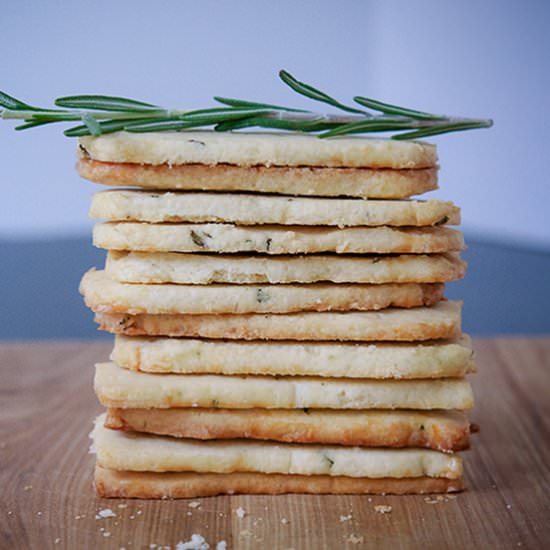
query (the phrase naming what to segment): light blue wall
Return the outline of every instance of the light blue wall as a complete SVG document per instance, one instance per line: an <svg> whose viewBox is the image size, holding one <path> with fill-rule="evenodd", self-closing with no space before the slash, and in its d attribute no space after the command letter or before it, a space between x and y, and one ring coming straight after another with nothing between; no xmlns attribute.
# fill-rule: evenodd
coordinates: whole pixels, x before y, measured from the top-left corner
<svg viewBox="0 0 550 550"><path fill-rule="evenodd" d="M155 2L139 0L48 2L36 0L13 3L2 14L0 49L3 54L1 89L41 105L60 95L89 92L132 96L176 107L208 107L214 94L304 105L308 103L279 83L276 75L279 68L287 68L305 79L314 80L339 95L366 88L369 15L362 2L265 2L243 1L236 2L164 0ZM23 135L14 135L10 124L0 123L0 159L4 181L10 184L9 198L0 202L0 237L11 234L35 234L89 231L90 225L85 222L91 184L80 182L74 173L74 142L62 136L59 128L40 128Z"/></svg>
<svg viewBox="0 0 550 550"><path fill-rule="evenodd" d="M391 0L373 3L376 7L370 20L371 36L369 56L373 93L390 100L437 111L495 118L495 125L491 130L443 136L437 140L441 163L439 196L452 199L462 206L464 228L479 235L550 250L550 174L548 167L550 160L550 5L549 0L499 1L463 0L459 2L428 0Z"/></svg>
<svg viewBox="0 0 550 550"><path fill-rule="evenodd" d="M550 249L550 228L547 215L550 192L547 164L550 151L547 131L549 112L550 1L446 1L428 0L259 2L104 0L66 2L33 0L9 3L2 11L0 42L2 69L0 88L40 105L64 94L95 92L133 96L173 106L204 107L214 93L304 105L308 102L286 91L276 80L275 73L281 66L341 97L359 93L437 111L476 116L492 116L497 120L494 130L439 137L442 195L463 206L465 227L482 236L492 236ZM0 157L3 198L0 202L0 237L86 234L91 227L85 216L93 185L79 181L73 170L74 142L61 136L59 128L36 129L24 134L15 134L8 123L0 123Z"/></svg>

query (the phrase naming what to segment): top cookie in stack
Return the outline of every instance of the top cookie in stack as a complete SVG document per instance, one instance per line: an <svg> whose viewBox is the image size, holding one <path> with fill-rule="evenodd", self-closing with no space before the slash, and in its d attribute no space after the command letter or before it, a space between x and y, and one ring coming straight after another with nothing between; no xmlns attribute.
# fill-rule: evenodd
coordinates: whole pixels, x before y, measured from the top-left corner
<svg viewBox="0 0 550 550"><path fill-rule="evenodd" d="M443 301L443 283L463 277L466 266L457 254L464 246L461 233L446 226L460 223L460 210L450 202L410 200L410 196L438 188L436 147L425 143L353 137L324 140L309 135L193 131L177 133L120 134L81 138L78 170L83 177L100 183L145 188L104 191L93 196L91 217L107 221L94 228L94 244L109 250L105 271L87 273L80 287L101 328L117 334L112 364L97 365L96 392L109 413L94 429L98 459L95 484L104 496L193 496L229 492L416 492L457 490L461 487L461 459L443 454L468 447L469 425L462 411L472 406L471 390L463 375L473 370L469 340L461 336L459 303ZM130 437L111 428L151 434ZM308 457L308 465L295 461L298 456ZM356 453L352 466L346 452Z"/></svg>
<svg viewBox="0 0 550 550"><path fill-rule="evenodd" d="M103 184L162 189L221 191L242 191L309 196L343 196L385 199L402 199L437 188L437 158L435 146L424 143L357 138L341 138L324 141L310 135L241 133L233 134L197 131L182 133L137 134L120 133L103 136L99 140L92 137L81 138L78 170L83 177Z"/></svg>

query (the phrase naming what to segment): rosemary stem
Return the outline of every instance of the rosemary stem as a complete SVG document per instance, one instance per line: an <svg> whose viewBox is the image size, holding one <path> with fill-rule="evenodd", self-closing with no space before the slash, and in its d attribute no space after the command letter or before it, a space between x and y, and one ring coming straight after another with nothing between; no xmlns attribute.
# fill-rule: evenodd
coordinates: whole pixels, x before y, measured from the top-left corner
<svg viewBox="0 0 550 550"><path fill-rule="evenodd" d="M365 121L365 117L360 115L321 114L309 112L305 113L300 113L285 111L273 111L275 112L265 114L264 118L293 122L327 122L337 124L346 124ZM424 120L401 116L389 116L384 118L380 117L381 120L398 122L399 121L406 122L410 128L425 128L444 123L447 124L456 124L469 123L482 125L488 127L492 126L492 121L488 119L472 119L456 117L451 117L435 121L433 120Z"/></svg>
<svg viewBox="0 0 550 550"><path fill-rule="evenodd" d="M471 119L435 114L390 104L363 96L354 96L352 100L362 108L348 105L320 90L297 79L284 70L278 73L282 81L294 91L305 97L327 104L340 112L327 114L264 103L216 96L215 100L223 106L189 110L166 109L155 104L122 97L92 94L65 96L55 100L56 109L38 108L0 91L0 119L21 120L25 122L16 126L16 130L24 130L52 123L75 121L79 124L64 131L65 135L73 137L89 135L97 136L119 131L136 132L161 132L208 128L215 131L230 131L254 128L313 133L324 139L347 135L374 133L392 133L392 139L417 139L445 133L491 127L493 122L488 119Z"/></svg>
<svg viewBox="0 0 550 550"><path fill-rule="evenodd" d="M328 122L342 124L346 124L365 120L365 117L358 115L347 115L327 114L311 113L313 112L304 113L300 113L284 111L274 111L276 112L264 114L264 117L279 120L297 122Z"/></svg>

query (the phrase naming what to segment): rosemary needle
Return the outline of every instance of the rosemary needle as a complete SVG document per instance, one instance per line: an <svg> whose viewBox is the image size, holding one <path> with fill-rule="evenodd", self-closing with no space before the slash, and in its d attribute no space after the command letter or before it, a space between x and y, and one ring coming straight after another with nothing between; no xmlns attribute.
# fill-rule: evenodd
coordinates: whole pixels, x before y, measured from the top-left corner
<svg viewBox="0 0 550 550"><path fill-rule="evenodd" d="M216 131L224 132L254 127L317 134L320 138L384 132L391 133L393 139L414 139L451 132L490 127L494 123L489 119L472 119L433 114L387 103L357 95L353 99L357 106L346 105L324 92L297 79L285 70L279 72L280 79L295 92L310 99L330 105L343 113L322 113L259 102L214 96L214 100L222 106L195 110L173 110L149 103L122 97L89 94L62 97L55 100L56 109L37 108L0 91L0 118L18 120L22 122L14 129L23 130L58 122L80 122L76 125L64 131L65 135L75 137L88 135L99 136L119 131L136 132L150 132L183 131L195 128L211 128Z"/></svg>

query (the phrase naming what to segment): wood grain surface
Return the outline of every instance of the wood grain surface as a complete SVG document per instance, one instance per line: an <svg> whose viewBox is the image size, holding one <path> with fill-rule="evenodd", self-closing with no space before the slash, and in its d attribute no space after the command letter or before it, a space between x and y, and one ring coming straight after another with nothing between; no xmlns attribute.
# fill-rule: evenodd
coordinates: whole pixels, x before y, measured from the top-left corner
<svg viewBox="0 0 550 550"><path fill-rule="evenodd" d="M473 379L477 402L471 419L481 425L481 432L474 437L474 449L465 453L468 490L452 498L432 499L421 496L240 496L193 499L201 504L194 508L189 501L133 501L97 499L92 486L93 456L88 453L91 419L100 410L92 391L92 363L107 359L111 345L104 343L38 343L4 344L0 346L0 549L132 549L168 547L175 550L177 542L190 541L192 534L201 534L214 549L218 541L225 540L229 549L243 549L436 548L549 548L550 540L550 338L485 340L475 342L479 372ZM116 517L96 519L98 510L111 509ZM378 505L391 505L391 512L382 514L374 509ZM242 518L235 512L240 507L246 512Z"/></svg>

